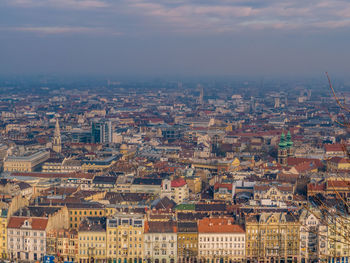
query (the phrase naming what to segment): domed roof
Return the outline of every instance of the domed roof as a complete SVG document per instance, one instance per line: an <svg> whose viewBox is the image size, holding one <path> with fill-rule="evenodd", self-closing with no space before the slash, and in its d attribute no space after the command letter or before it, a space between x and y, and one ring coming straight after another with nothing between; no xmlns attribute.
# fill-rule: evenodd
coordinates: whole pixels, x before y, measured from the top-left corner
<svg viewBox="0 0 350 263"><path fill-rule="evenodd" d="M285 136L283 132L282 133L280 139L279 147L281 148L285 148L287 145L286 141L285 140Z"/></svg>
<svg viewBox="0 0 350 263"><path fill-rule="evenodd" d="M286 146L288 147L292 147L293 145L293 143L291 139L291 134L289 130L287 135L286 139L287 137Z"/></svg>
<svg viewBox="0 0 350 263"><path fill-rule="evenodd" d="M125 144L123 144L120 146L120 150L127 150L128 148L129 147Z"/></svg>

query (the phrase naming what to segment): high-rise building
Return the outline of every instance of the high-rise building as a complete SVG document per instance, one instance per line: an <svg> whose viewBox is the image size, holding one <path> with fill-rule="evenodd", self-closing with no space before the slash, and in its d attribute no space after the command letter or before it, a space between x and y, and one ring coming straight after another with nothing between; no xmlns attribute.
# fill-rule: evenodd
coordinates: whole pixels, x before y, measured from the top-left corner
<svg viewBox="0 0 350 263"><path fill-rule="evenodd" d="M112 142L112 128L111 121L101 120L100 121L96 121L92 122L91 133L92 144L93 143L108 143Z"/></svg>
<svg viewBox="0 0 350 263"><path fill-rule="evenodd" d="M53 142L52 147L53 151L58 152L56 153L60 153L62 149L61 140L60 128L59 123L57 118L56 120L56 124L54 134Z"/></svg>

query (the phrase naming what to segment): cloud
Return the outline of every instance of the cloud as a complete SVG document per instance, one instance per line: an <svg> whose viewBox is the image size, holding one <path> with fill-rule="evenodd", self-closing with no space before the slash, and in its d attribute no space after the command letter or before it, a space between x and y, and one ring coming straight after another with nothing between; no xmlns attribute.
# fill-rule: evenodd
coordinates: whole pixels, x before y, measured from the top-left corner
<svg viewBox="0 0 350 263"><path fill-rule="evenodd" d="M8 4L11 5L28 8L29 7L49 7L56 8L77 9L84 9L105 8L109 6L110 5L106 2L101 0L8 0Z"/></svg>
<svg viewBox="0 0 350 263"><path fill-rule="evenodd" d="M114 28L133 34L167 33L172 32L190 34L196 33L201 34L206 34L252 30L262 30L271 29L275 30L324 29L339 29L350 28L350 2L346 0L264 0L219 0L215 1L205 0L5 0L8 5L20 7L44 8L49 11L60 9L63 12L56 12L56 17L61 16L63 22L66 17L74 24L81 25L81 21L89 21L89 25L97 27ZM73 16L67 17L65 8L82 15L77 18ZM56 31L69 32L69 30L58 26ZM89 32L83 26L79 32ZM45 31L45 25L40 30ZM51 28L46 31L54 30Z"/></svg>
<svg viewBox="0 0 350 263"><path fill-rule="evenodd" d="M206 1L194 1L196 0L171 2L164 0L125 0L124 2L130 11L138 15L148 17L148 22L151 20L164 22L166 26L176 30L191 32L195 31L218 32L232 31L250 29L264 29L268 28L275 29L321 28L342 28L350 26L348 19L349 18L350 2L343 0L290 0L286 1L274 0L259 1L225 0L212 2Z"/></svg>
<svg viewBox="0 0 350 263"><path fill-rule="evenodd" d="M0 28L1 31L8 31L25 32L36 33L45 35L66 34L77 34L75 33L84 34L104 34L115 35L119 35L120 33L108 29L102 28L77 27L61 26L55 26L51 27L12 27Z"/></svg>

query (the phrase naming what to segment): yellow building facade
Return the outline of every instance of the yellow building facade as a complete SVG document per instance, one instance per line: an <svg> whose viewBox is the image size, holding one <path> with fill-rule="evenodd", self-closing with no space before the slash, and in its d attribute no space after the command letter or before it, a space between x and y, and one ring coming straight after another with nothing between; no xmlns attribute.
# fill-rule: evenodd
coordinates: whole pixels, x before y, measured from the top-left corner
<svg viewBox="0 0 350 263"><path fill-rule="evenodd" d="M82 204L84 203L79 203L77 204L69 204L69 206L67 206L68 210L69 218L69 227L74 229L78 229L80 223L84 218L89 217L103 217L107 214L104 208L101 204L96 203Z"/></svg>
<svg viewBox="0 0 350 263"><path fill-rule="evenodd" d="M7 258L7 216L8 212L6 209L2 209L1 211L0 224L0 250L2 260Z"/></svg>
<svg viewBox="0 0 350 263"><path fill-rule="evenodd" d="M78 232L78 236L79 248L77 257L77 261L81 263L92 263L90 262L98 263L107 262L107 249L106 251L107 246L106 225L105 218L101 218L91 217L92 218L84 219L81 223Z"/></svg>
<svg viewBox="0 0 350 263"><path fill-rule="evenodd" d="M284 213L262 213L259 215L253 215L246 218L246 256L247 262L280 262L281 260L285 262L299 262L300 258L300 224L295 215Z"/></svg>
<svg viewBox="0 0 350 263"><path fill-rule="evenodd" d="M177 253L178 261L181 262L188 260L193 260L197 258L198 256L198 232L197 223L195 222L179 222L178 224L177 241Z"/></svg>
<svg viewBox="0 0 350 263"><path fill-rule="evenodd" d="M343 217L339 215L334 215L333 217L329 217L328 222L327 245L328 243L328 257L331 259L341 258L345 258L350 259L350 245L348 237L348 232L350 228L350 217Z"/></svg>
<svg viewBox="0 0 350 263"><path fill-rule="evenodd" d="M107 219L107 226L106 230L107 236L107 257L110 262L142 262L143 258L143 245L144 223L144 215L138 214L116 214L111 218Z"/></svg>

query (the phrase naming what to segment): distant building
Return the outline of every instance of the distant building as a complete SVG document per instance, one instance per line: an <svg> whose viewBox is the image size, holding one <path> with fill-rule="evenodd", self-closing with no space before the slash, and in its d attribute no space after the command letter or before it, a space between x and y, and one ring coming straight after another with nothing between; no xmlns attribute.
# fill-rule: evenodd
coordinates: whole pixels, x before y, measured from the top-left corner
<svg viewBox="0 0 350 263"><path fill-rule="evenodd" d="M112 141L112 128L111 121L102 120L100 121L93 121L91 127L91 135L92 143L111 143Z"/></svg>
<svg viewBox="0 0 350 263"><path fill-rule="evenodd" d="M41 151L40 151L23 156L10 156L5 159L4 164L4 171L15 172L13 171L22 172L31 172L35 170L39 165L49 159L50 154L49 151L43 150Z"/></svg>
<svg viewBox="0 0 350 263"><path fill-rule="evenodd" d="M171 200L178 204L182 203L185 200L189 197L189 189L186 182L183 178L177 178L179 179L171 180L167 179L163 180L162 184L162 188L161 197L167 197Z"/></svg>
<svg viewBox="0 0 350 263"><path fill-rule="evenodd" d="M282 165L283 166L287 166L288 163L287 162L288 157L294 156L293 155L293 143L291 139L291 135L289 131L286 137L285 137L284 133L282 133L280 138L280 142L278 145L278 163Z"/></svg>
<svg viewBox="0 0 350 263"><path fill-rule="evenodd" d="M215 183L214 188L214 198L215 200L232 201L233 199L234 191L234 187L233 183Z"/></svg>
<svg viewBox="0 0 350 263"><path fill-rule="evenodd" d="M350 171L350 159L341 157L333 157L328 160L327 161L327 169L330 171Z"/></svg>
<svg viewBox="0 0 350 263"><path fill-rule="evenodd" d="M61 138L60 128L59 123L57 118L56 120L56 124L55 128L53 141L52 146L52 150L58 153L60 153L62 151Z"/></svg>

